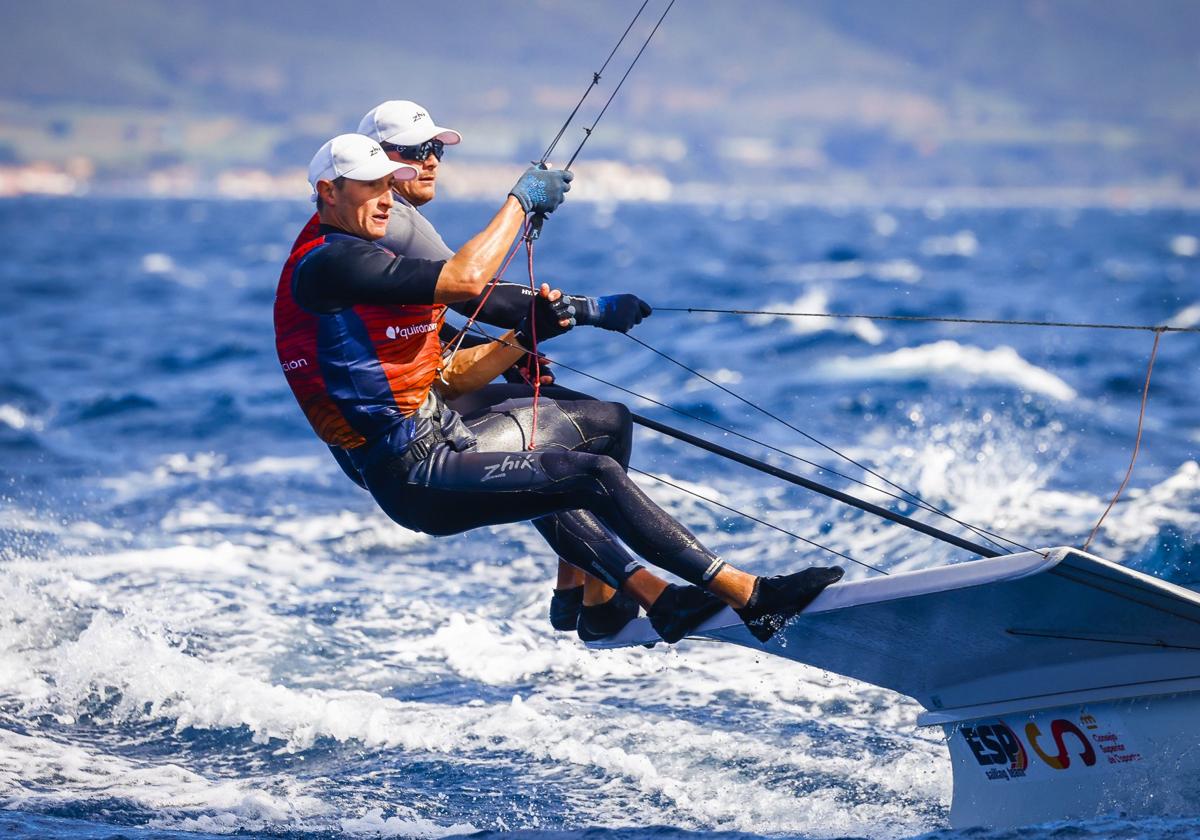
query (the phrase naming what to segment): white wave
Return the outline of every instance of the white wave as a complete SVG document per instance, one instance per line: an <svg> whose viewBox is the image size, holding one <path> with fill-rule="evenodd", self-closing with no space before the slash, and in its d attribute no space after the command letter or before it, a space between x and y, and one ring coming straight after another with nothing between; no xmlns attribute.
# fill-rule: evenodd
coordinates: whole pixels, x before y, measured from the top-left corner
<svg viewBox="0 0 1200 840"><path fill-rule="evenodd" d="M897 219L892 215L886 212L882 212L873 217L872 223L873 229L877 235L885 237L891 237L898 229L899 225Z"/></svg>
<svg viewBox="0 0 1200 840"><path fill-rule="evenodd" d="M923 278L923 272L919 266L907 259L894 259L876 262L857 260L804 263L784 269L780 275L786 279L802 283L840 281L866 277L884 281L891 281L912 284L918 283Z"/></svg>
<svg viewBox="0 0 1200 840"><path fill-rule="evenodd" d="M34 431L41 431L44 427L44 423L38 418L10 404L0 404L0 423L8 426L13 429L18 430L30 429Z"/></svg>
<svg viewBox="0 0 1200 840"><path fill-rule="evenodd" d="M180 452L166 455L148 472L138 471L108 476L100 480L100 485L115 495L118 501L128 500L149 493L153 493L182 481L213 481L241 477L277 476L291 474L314 476L334 476L338 471L332 459L315 456L267 457L244 463L230 464L226 455L209 452Z"/></svg>
<svg viewBox="0 0 1200 840"><path fill-rule="evenodd" d="M967 385L983 382L1009 384L1028 392L1043 394L1057 400L1070 400L1076 397L1076 391L1057 376L1026 361L1011 347L1003 346L988 350L947 340L906 348L880 355L856 358L840 356L817 365L814 372L820 379L831 381L889 381L932 378L947 379Z"/></svg>
<svg viewBox="0 0 1200 840"><path fill-rule="evenodd" d="M1200 326L1200 303L1196 303L1182 309L1168 320L1166 325L1178 328L1190 328Z"/></svg>
<svg viewBox="0 0 1200 840"><path fill-rule="evenodd" d="M495 608L511 617L489 627L476 615L453 618L434 634L408 631L394 644L369 646L369 636L356 636L368 661L362 669L325 675L325 680L347 688L295 688L269 679L265 668L246 669L258 656L246 637L261 635L259 610L271 610L279 595L268 595L261 604L245 597L236 622L251 625L241 638L206 620L209 634L231 646L223 657L196 651L141 618L94 612L86 629L70 642L52 643L69 635L40 623L57 621L63 608L36 590L4 601L22 612L28 633L0 650L22 652L28 687L3 679L0 696L22 696L30 714L53 713L64 726L87 711L97 717L93 723L160 720L177 729L248 729L254 741L282 743L284 751L305 750L321 738L359 742L369 749L428 751L458 756L485 750L516 751L549 768L575 767L627 780L642 795L666 797L672 804L672 819L689 825L807 832L835 836L895 822L906 832L926 827L905 812L912 780L893 782L901 768L936 763L941 748L935 739L902 740L896 754L865 759L854 739L831 752L825 743L815 754L807 739L745 743L736 733L635 709L625 711L595 702L626 686L650 706L705 708L730 691L744 692L784 714L822 715L827 703L855 710L837 719L851 727L859 714L881 726L910 723L914 708L905 701L897 718L894 695L818 674L797 682L791 663L749 661L743 651L699 648L686 653L633 651L595 654L562 637L547 641L541 596L533 609L512 614L512 596L501 594ZM538 674L539 694L510 704L461 706L406 702L353 687L363 674L380 671L380 654L393 675L373 673L373 678L390 685L407 670L429 674L443 666L468 678L499 685ZM198 830L233 830L265 819L291 821L289 815L215 809L209 802L198 813L172 815L170 825ZM746 765L826 779L800 809L790 791L759 781ZM841 796L845 784L882 786L896 794L880 805L847 810ZM510 587L512 582L495 580L493 565L461 581L462 585ZM376 622L396 611L420 625L441 612L387 609L381 602ZM940 771L924 777L936 782L929 795L941 797L947 775ZM417 829L428 815L399 816ZM370 833L373 815L350 825ZM632 818L645 821L658 811L637 811ZM93 703L103 696L110 704L99 713ZM219 601L208 606L209 614L224 612ZM44 648L33 661L30 643ZM713 798L714 789L737 793ZM62 593L57 582L43 592ZM384 821L381 832L401 824ZM546 585L534 579L539 595Z"/></svg>
<svg viewBox="0 0 1200 840"><path fill-rule="evenodd" d="M1172 238L1169 244L1171 252L1175 255L1181 257L1196 257L1200 252L1200 239L1192 235L1177 235Z"/></svg>
<svg viewBox="0 0 1200 840"><path fill-rule="evenodd" d="M145 273L152 274L168 274L174 271L176 267L174 260L168 255L160 253L148 253L143 256L141 261L142 269Z"/></svg>
<svg viewBox="0 0 1200 840"><path fill-rule="evenodd" d="M414 816L405 818L396 816L384 818L382 809L373 809L360 818L342 819L339 826L343 832L351 834L363 834L380 837L401 837L419 840L475 833L480 830L467 823L458 823L447 826L438 825L430 820Z"/></svg>
<svg viewBox="0 0 1200 840"><path fill-rule="evenodd" d="M1155 538L1166 528L1172 526L1182 534L1196 535L1200 517L1195 511L1200 510L1200 465L1195 461L1187 461L1165 480L1151 487L1128 489L1104 522L1103 531L1106 540L1120 544L1142 545ZM1102 497L1096 500L1106 506L1108 498ZM1102 508L1094 513L1097 520Z"/></svg>
<svg viewBox="0 0 1200 840"><path fill-rule="evenodd" d="M974 233L969 230L961 230L952 235L930 237L923 240L920 245L920 250L923 255L938 257L949 256L972 257L978 253L979 243Z"/></svg>
<svg viewBox="0 0 1200 840"><path fill-rule="evenodd" d="M792 317L781 315L754 315L747 318L751 324L764 325L780 320L784 320L790 333L797 335L806 335L824 332L836 332L854 335L869 344L878 345L883 341L884 332L869 319L859 318L848 319L812 317ZM828 313L829 295L822 289L812 289L792 301L769 303L765 309L786 312L798 312L818 314Z"/></svg>
<svg viewBox="0 0 1200 840"><path fill-rule="evenodd" d="M214 781L177 765L143 763L34 735L25 735L0 729L0 806L32 810L69 804L75 807L81 801L116 799L159 814L154 824L179 828L202 819L212 830L262 829L274 824L295 823L325 812L328 807L292 778L272 779L241 778L235 781Z"/></svg>

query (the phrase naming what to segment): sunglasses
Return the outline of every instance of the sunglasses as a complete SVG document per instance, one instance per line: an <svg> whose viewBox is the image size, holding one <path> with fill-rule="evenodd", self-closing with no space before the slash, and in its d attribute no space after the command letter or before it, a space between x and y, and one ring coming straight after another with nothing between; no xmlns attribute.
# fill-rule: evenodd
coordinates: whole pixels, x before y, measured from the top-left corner
<svg viewBox="0 0 1200 840"><path fill-rule="evenodd" d="M435 138L416 145L408 145L402 146L389 143L381 143L384 152L396 152L402 159L417 161L425 161L431 153L439 161L443 158L445 145L443 141Z"/></svg>

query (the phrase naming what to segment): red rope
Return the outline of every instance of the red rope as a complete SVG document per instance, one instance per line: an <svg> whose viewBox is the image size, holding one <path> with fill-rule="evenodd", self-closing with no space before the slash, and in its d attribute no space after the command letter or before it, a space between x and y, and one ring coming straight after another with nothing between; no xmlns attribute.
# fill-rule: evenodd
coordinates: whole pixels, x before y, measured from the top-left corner
<svg viewBox="0 0 1200 840"><path fill-rule="evenodd" d="M1124 490L1131 477L1132 472L1139 453L1143 430L1143 426L1151 376L1159 346L1160 340L1164 330L1159 328L1155 330L1154 342L1150 356L1144 384L1138 420L1136 437L1131 459L1126 473L1118 489L1084 543L1083 549L1087 550L1108 514L1112 509Z"/></svg>
<svg viewBox="0 0 1200 840"><path fill-rule="evenodd" d="M538 406L540 395L541 373L541 362L537 347L536 320L536 308L538 293L534 277L534 250L533 239L526 235L527 262L529 282L531 291L530 327L532 348L530 352L532 358L529 366L533 376L533 392L531 429L529 443L527 449L531 452L535 447L536 436L538 421Z"/></svg>
<svg viewBox="0 0 1200 840"><path fill-rule="evenodd" d="M482 298L467 322L447 344L450 359L456 353L468 331L475 322L490 295L501 280L518 250L521 242L525 239L529 225L528 219L521 233L514 241L503 263L493 278L489 281Z"/></svg>

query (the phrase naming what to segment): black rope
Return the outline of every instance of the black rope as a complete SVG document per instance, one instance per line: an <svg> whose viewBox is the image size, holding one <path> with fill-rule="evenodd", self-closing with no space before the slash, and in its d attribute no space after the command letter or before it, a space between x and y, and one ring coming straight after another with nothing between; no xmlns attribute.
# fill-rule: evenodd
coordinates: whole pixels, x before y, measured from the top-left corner
<svg viewBox="0 0 1200 840"><path fill-rule="evenodd" d="M649 0L643 0L642 4L608 57L599 70L593 73L592 80L575 106L539 160L538 164L545 164L593 88L598 85L606 68L648 4Z"/></svg>
<svg viewBox="0 0 1200 840"><path fill-rule="evenodd" d="M665 307L654 305L655 312L675 312L778 316L783 317L804 317L846 319L858 318L872 320L951 323L985 325L1023 326L1121 330L1134 331L1200 333L1200 327L1176 327L1156 325L1142 325L1099 323L993 319L844 313L785 312L761 310L704 308L692 307Z"/></svg>
<svg viewBox="0 0 1200 840"><path fill-rule="evenodd" d="M648 477L703 501L765 526L838 557L859 565L883 575L887 576L889 573L877 567L804 537L753 515L710 498L649 472L630 466L629 470Z"/></svg>
<svg viewBox="0 0 1200 840"><path fill-rule="evenodd" d="M880 480L914 500L921 506L930 511L949 518L953 518L937 507L925 501L917 494L892 481L876 471L859 462L754 402L744 397L693 368L641 340L629 333L624 333L629 339L717 388L757 411L789 428L812 442ZM1002 551L1007 549L981 529L967 523L955 520L972 532L990 542ZM1027 551L1035 550L1003 536L997 536L998 539Z"/></svg>
<svg viewBox="0 0 1200 840"><path fill-rule="evenodd" d="M819 470L844 479L874 492L880 493L903 503L914 504L919 508L943 517L982 536L986 535L1004 541L1028 551L1037 551L979 526L974 526L920 500L916 502L825 466L806 459L796 454L756 439L737 431L655 399L557 360L543 356L546 362L660 407L793 459ZM481 336L511 347L517 346L491 335L475 323L471 329ZM997 545L995 540L988 540Z"/></svg>
<svg viewBox="0 0 1200 840"><path fill-rule="evenodd" d="M623 76L590 127L584 128L584 137L564 168L569 170L599 122L613 101L634 67L646 49L668 13L674 4L675 0L671 0L662 14Z"/></svg>

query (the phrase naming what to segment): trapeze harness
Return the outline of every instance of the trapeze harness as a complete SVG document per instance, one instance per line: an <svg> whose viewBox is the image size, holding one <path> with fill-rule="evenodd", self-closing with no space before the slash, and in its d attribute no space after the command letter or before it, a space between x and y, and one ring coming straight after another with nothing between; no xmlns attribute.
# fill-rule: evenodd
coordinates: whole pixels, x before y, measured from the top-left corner
<svg viewBox="0 0 1200 840"><path fill-rule="evenodd" d="M546 389L538 406L537 448L529 452L532 404L526 386L490 385L455 402L460 411L449 409L433 387L441 360L440 328L446 308L431 302L443 262L398 258L382 247L325 225L302 233L281 274L275 302L276 343L283 372L315 432L358 477L387 515L403 527L435 535L455 534L481 526L531 520L561 557L617 588L640 566L612 537L613 532L642 558L696 585L706 584L724 564L688 531L654 503L626 475L632 437L629 411L621 404L598 401L555 386Z"/></svg>

